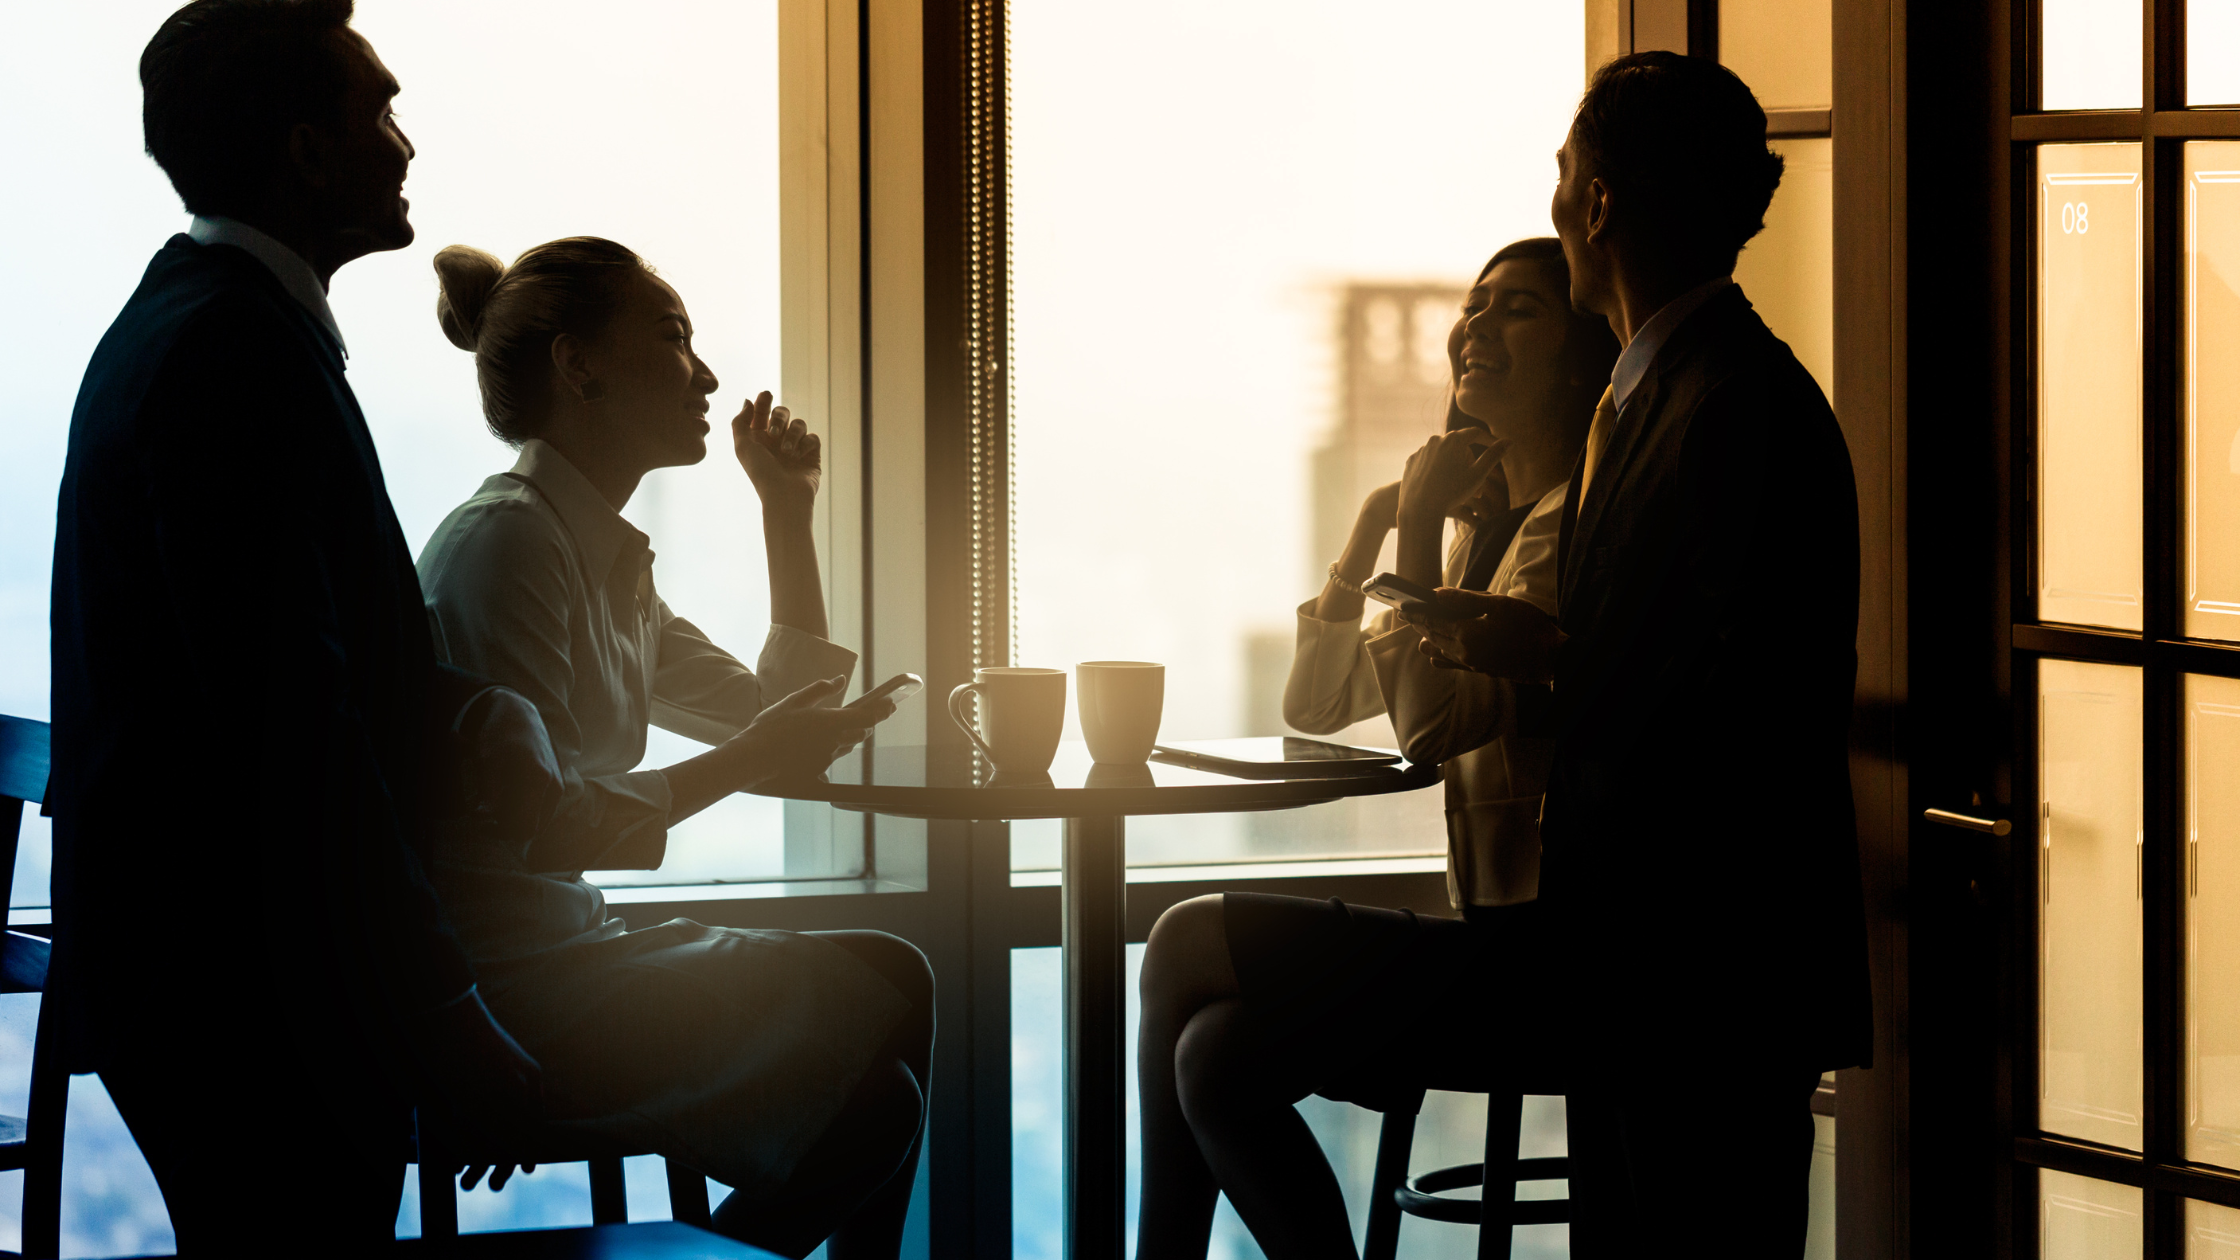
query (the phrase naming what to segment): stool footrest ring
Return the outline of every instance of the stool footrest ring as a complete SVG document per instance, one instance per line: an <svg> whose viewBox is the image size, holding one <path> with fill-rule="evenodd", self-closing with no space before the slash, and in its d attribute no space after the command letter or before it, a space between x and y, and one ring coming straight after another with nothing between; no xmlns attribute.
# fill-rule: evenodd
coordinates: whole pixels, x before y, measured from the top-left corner
<svg viewBox="0 0 2240 1260"><path fill-rule="evenodd" d="M1484 1175L1483 1164L1468 1164L1434 1170L1410 1179L1394 1191L1396 1205L1409 1216L1460 1224L1479 1224L1482 1220L1482 1204L1477 1200L1446 1198L1436 1192L1482 1186ZM1510 1218L1514 1224L1566 1223L1570 1218L1568 1198L1515 1200ZM1568 1157L1519 1159L1517 1181L1568 1179L1570 1174Z"/></svg>

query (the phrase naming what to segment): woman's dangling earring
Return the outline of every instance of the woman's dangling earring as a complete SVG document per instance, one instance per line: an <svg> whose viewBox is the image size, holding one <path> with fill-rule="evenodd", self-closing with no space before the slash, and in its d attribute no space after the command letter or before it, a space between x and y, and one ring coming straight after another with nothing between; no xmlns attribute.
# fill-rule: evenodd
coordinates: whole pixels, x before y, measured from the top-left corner
<svg viewBox="0 0 2240 1260"><path fill-rule="evenodd" d="M585 381L578 389L580 399L585 403L595 403L603 400L606 394L603 387L598 381Z"/></svg>

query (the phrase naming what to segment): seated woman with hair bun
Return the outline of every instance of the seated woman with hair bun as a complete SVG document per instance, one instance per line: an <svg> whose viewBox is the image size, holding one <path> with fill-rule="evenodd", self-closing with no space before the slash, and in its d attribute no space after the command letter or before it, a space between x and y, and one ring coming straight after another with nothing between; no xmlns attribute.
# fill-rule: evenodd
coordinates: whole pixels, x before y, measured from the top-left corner
<svg viewBox="0 0 2240 1260"><path fill-rule="evenodd" d="M563 791L532 836L479 824L444 837L433 875L497 1017L540 1062L550 1122L669 1156L734 1188L713 1216L719 1231L785 1255L804 1256L829 1237L832 1258L896 1255L922 1140L933 1026L931 973L922 955L902 939L876 932L795 933L706 927L683 918L631 932L583 872L659 867L670 827L729 794L777 776L815 776L893 711L891 702L835 709L856 657L830 642L810 525L821 472L820 440L763 393L732 420L733 450L762 504L774 624L752 670L672 611L656 587L649 539L619 515L646 472L703 460L715 375L692 349L693 328L681 297L630 249L585 236L540 244L506 267L482 251L452 245L437 255L439 321L451 342L473 353L488 427L521 453L440 524L417 563L441 655L519 691L539 708L560 764ZM677 765L640 771L649 722L715 746Z"/></svg>

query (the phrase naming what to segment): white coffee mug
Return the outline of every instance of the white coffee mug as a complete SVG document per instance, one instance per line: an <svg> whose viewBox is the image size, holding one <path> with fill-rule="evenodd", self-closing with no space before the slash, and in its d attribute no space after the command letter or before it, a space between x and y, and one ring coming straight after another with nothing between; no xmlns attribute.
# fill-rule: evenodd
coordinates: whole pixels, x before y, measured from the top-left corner
<svg viewBox="0 0 2240 1260"><path fill-rule="evenodd" d="M1079 712L1084 737L1095 763L1115 765L1144 765L1156 741L1163 713L1164 665L1155 663L1122 661L1082 662L1075 667Z"/></svg>
<svg viewBox="0 0 2240 1260"><path fill-rule="evenodd" d="M1062 732L1067 678L1064 670L1032 667L989 667L974 670L974 681L954 688L949 698L950 715L979 751L1000 771L1010 775L1037 775L1049 770ZM977 696L977 727L968 706Z"/></svg>

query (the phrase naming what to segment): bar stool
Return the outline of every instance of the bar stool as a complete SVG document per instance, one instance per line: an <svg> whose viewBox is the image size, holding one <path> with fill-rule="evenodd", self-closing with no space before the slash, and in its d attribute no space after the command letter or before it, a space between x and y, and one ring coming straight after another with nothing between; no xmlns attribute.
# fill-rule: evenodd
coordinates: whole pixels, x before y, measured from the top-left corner
<svg viewBox="0 0 2240 1260"><path fill-rule="evenodd" d="M390 1254L404 1256L444 1257L448 1260L781 1260L775 1254L695 1227L674 1221L474 1234L453 1238L400 1240Z"/></svg>
<svg viewBox="0 0 2240 1260"><path fill-rule="evenodd" d="M627 1223L623 1159L637 1153L589 1136L556 1133L527 1141L512 1149L492 1149L443 1122L425 1107L415 1110L416 1159L421 1196L422 1237L430 1239L457 1237L458 1227L455 1172L461 1166L538 1165L582 1162L588 1164L594 1223L601 1226ZM672 1160L664 1160L673 1220L703 1228L711 1223L711 1212L705 1179L700 1173Z"/></svg>
<svg viewBox="0 0 2240 1260"><path fill-rule="evenodd" d="M1409 1179L1407 1172L1413 1138L1425 1091L1398 1098L1383 1113L1363 1256L1364 1260L1395 1260L1402 1215L1480 1226L1477 1254L1480 1260L1511 1256L1515 1225L1568 1222L1571 1218L1569 1198L1516 1201L1516 1186L1519 1181L1569 1179L1569 1157L1519 1159L1522 1096L1535 1091L1513 1083L1488 1090L1484 1163L1441 1168ZM1481 1201L1442 1197L1440 1193L1472 1185L1481 1186Z"/></svg>

